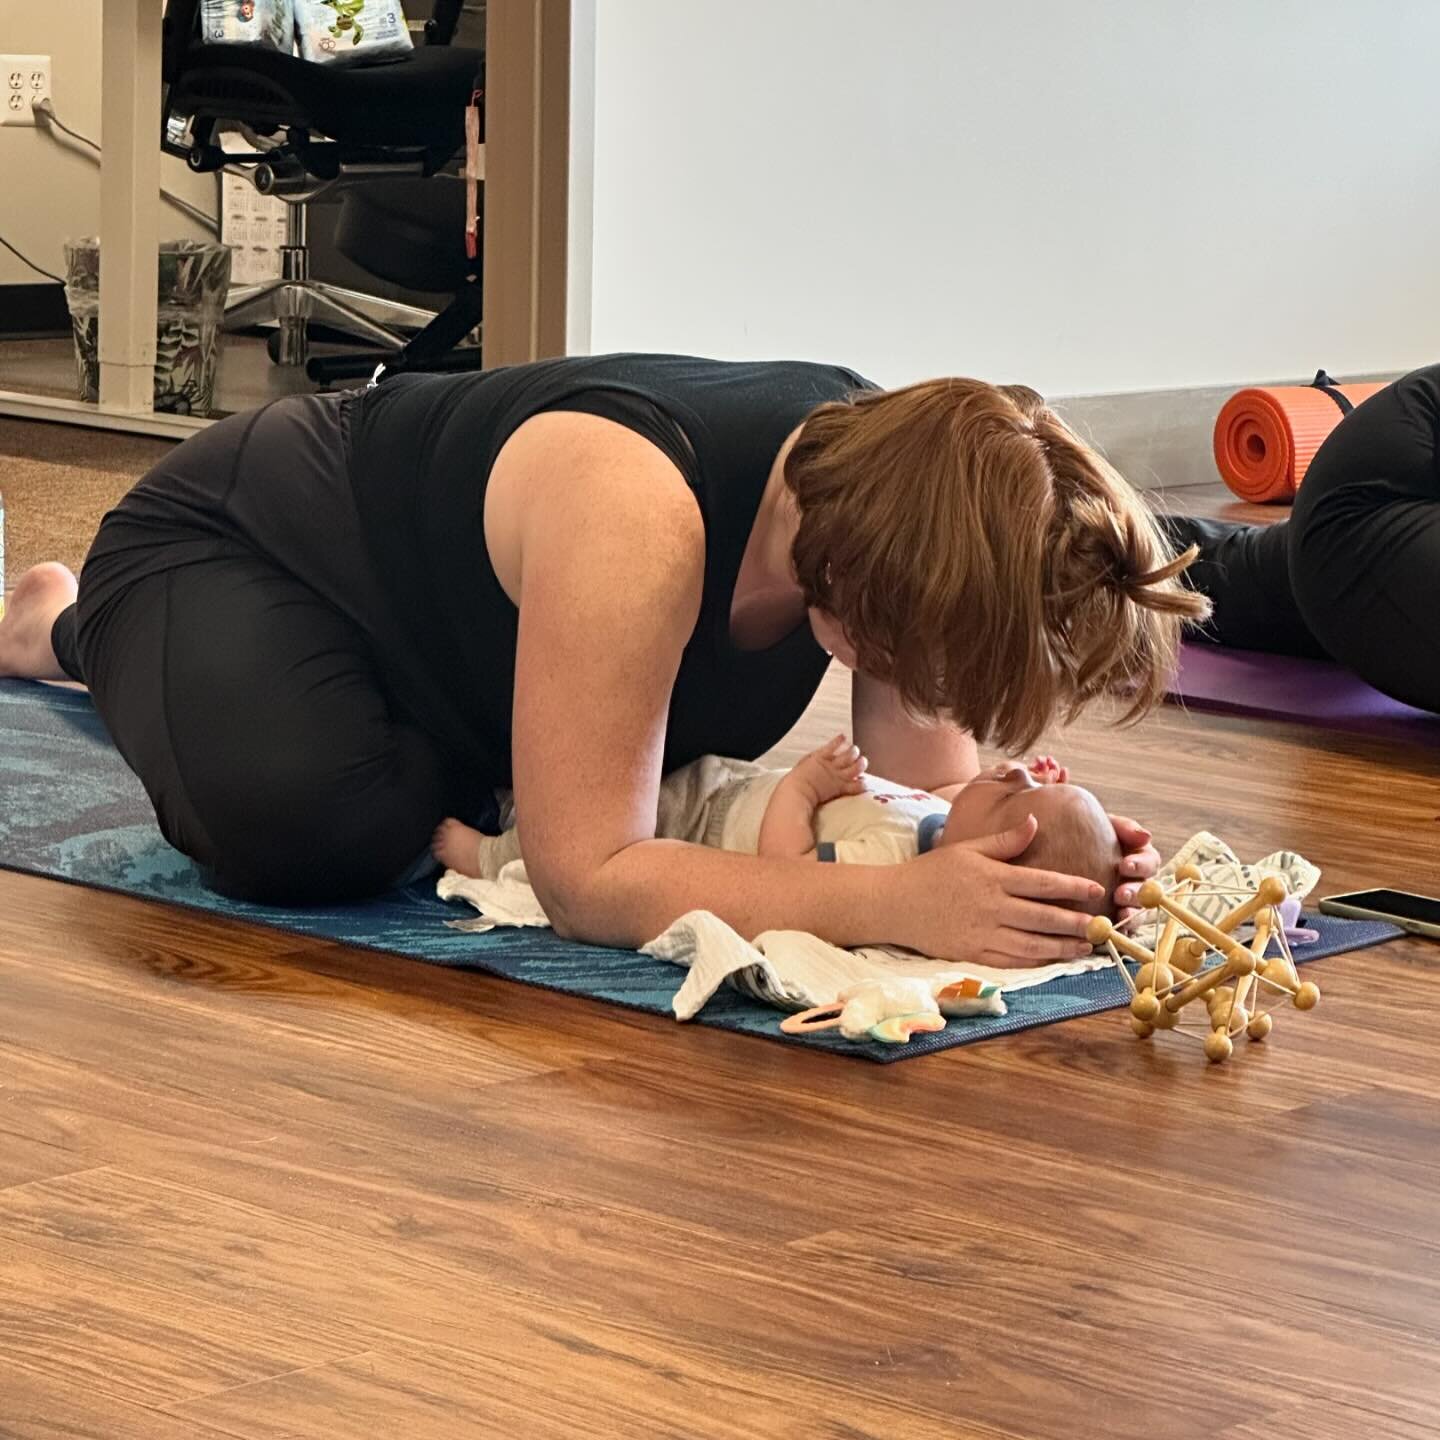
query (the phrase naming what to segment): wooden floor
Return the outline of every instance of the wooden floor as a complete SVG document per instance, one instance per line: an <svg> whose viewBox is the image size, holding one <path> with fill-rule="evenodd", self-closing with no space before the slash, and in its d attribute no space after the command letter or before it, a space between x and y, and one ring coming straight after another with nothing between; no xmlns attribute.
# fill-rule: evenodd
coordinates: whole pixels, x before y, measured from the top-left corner
<svg viewBox="0 0 1440 1440"><path fill-rule="evenodd" d="M27 877L0 878L0 1436L154 1440L482 1437L834 1437L1054 1437L1425 1440L1440 1428L1440 1054L1433 1030L1440 948L1409 941L1315 965L1326 998L1312 1015L1282 1014L1272 1039L1216 1069L1181 1041L1135 1042L1120 1012L887 1067L807 1053L504 983L207 919ZM1378 882L1440 889L1440 758L1343 736L1165 711L1125 736L1089 724L1052 745L1115 809L1144 816L1170 848L1204 825L1253 855L1291 844L1324 866L1326 890ZM844 696L832 682L796 743L836 729Z"/></svg>

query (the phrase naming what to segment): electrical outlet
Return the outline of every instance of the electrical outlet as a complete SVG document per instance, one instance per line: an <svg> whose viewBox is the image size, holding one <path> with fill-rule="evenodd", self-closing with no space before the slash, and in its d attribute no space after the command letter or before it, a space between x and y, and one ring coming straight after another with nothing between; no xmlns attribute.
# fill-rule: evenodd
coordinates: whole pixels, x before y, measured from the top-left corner
<svg viewBox="0 0 1440 1440"><path fill-rule="evenodd" d="M0 110L0 127L32 127L37 124L32 106L39 101L51 98L51 57L47 55L26 55L0 54L0 77L3 81L3 106Z"/></svg>

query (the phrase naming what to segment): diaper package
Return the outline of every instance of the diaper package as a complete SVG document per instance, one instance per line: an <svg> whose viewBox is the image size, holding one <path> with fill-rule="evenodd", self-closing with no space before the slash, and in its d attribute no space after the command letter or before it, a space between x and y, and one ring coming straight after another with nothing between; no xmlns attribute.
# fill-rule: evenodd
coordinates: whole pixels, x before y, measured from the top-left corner
<svg viewBox="0 0 1440 1440"><path fill-rule="evenodd" d="M205 43L263 45L288 54L292 52L295 20L293 0L202 0L201 15L202 37Z"/></svg>
<svg viewBox="0 0 1440 1440"><path fill-rule="evenodd" d="M374 59L408 53L412 46L400 0L293 0L300 56L307 61L327 63Z"/></svg>

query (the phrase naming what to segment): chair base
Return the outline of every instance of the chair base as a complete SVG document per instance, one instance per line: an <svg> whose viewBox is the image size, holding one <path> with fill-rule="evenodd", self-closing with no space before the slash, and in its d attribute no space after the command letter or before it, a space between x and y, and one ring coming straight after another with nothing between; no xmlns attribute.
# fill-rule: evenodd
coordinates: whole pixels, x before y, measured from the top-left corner
<svg viewBox="0 0 1440 1440"><path fill-rule="evenodd" d="M405 331L420 331L435 318L433 312L306 278L287 278L233 291L225 309L225 327L233 331L269 321L278 322L277 341L272 353L280 365L303 366L308 358L307 325L321 323L386 350L399 351L406 343Z"/></svg>
<svg viewBox="0 0 1440 1440"><path fill-rule="evenodd" d="M482 348L475 342L481 329L483 292L477 276L461 287L450 304L399 349L376 363L373 357L351 354L332 355L312 358L306 366L308 378L323 384L369 376L378 380L384 374L395 374L407 371L478 369L482 363Z"/></svg>
<svg viewBox="0 0 1440 1440"><path fill-rule="evenodd" d="M472 278L456 292L455 297L418 335L373 367L365 356L318 356L304 367L310 379L325 384L372 374L376 380L383 374L399 374L408 370L479 370L481 365L481 347L470 342L480 335L482 294L479 278Z"/></svg>

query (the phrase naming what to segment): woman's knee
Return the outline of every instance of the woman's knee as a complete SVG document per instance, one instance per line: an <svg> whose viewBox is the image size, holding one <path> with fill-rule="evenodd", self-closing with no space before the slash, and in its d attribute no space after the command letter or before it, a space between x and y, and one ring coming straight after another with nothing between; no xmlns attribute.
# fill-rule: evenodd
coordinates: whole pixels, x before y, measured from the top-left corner
<svg viewBox="0 0 1440 1440"><path fill-rule="evenodd" d="M278 753L264 757L218 793L193 796L213 849L212 883L226 894L270 904L315 904L366 898L392 888L424 852L443 811L441 766L426 742L413 732L405 732L405 740L361 768L327 763L322 757Z"/></svg>
<svg viewBox="0 0 1440 1440"><path fill-rule="evenodd" d="M291 797L257 795L243 813L232 810L223 822L209 821L215 859L210 871L214 887L229 895L269 904L316 904L355 900L377 895L397 885L424 852L442 813L426 797L394 794L361 806L341 797L332 801L313 795Z"/></svg>

